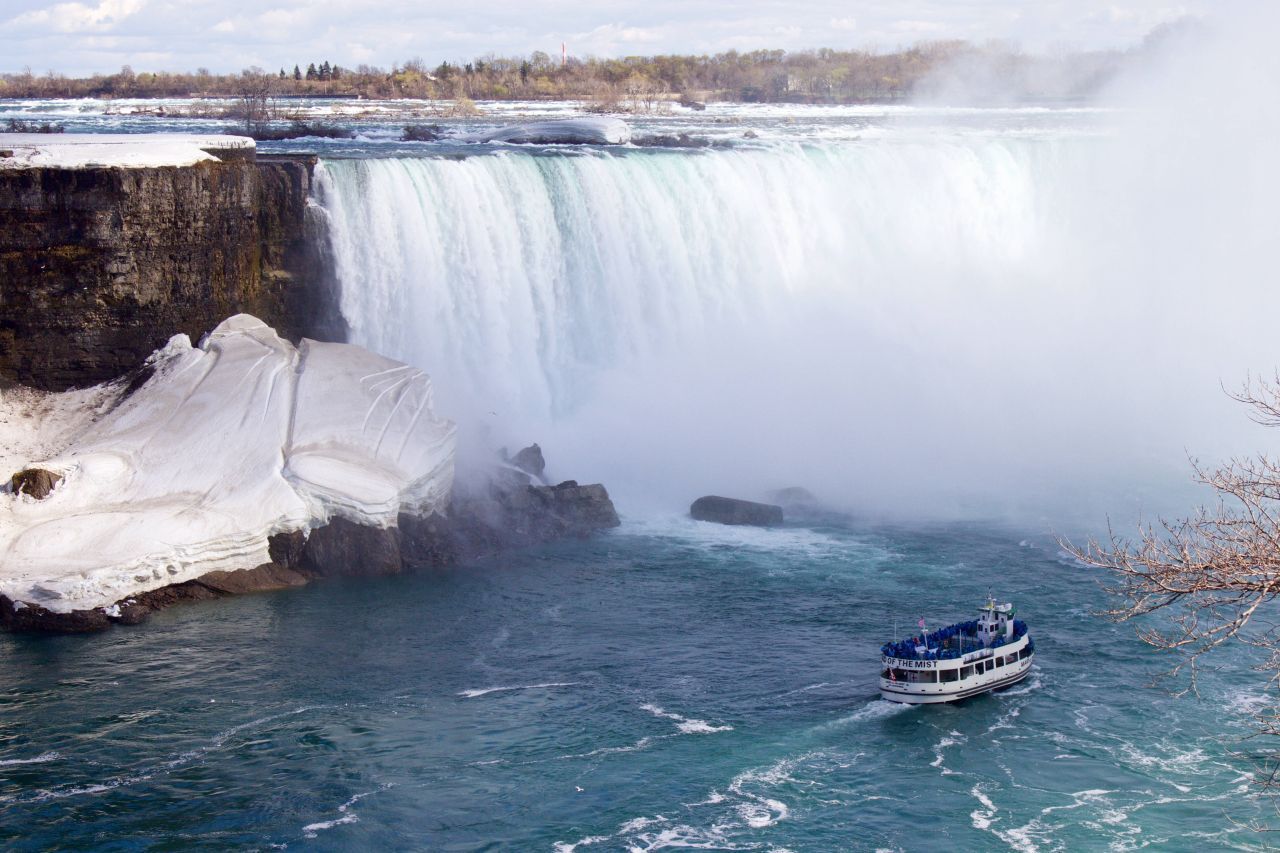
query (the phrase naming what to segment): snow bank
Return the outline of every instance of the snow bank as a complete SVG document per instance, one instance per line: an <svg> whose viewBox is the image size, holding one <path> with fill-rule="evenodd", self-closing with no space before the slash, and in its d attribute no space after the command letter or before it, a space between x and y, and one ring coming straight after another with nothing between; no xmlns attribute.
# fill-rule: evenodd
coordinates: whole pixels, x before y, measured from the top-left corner
<svg viewBox="0 0 1280 853"><path fill-rule="evenodd" d="M218 160L210 151L252 151L256 145L249 137L171 133L150 134L0 134L0 168L68 168L72 169L102 167L133 168L175 166L189 166L203 161Z"/></svg>
<svg viewBox="0 0 1280 853"><path fill-rule="evenodd" d="M431 384L425 374L351 346L304 341L299 350L254 317L239 315L226 320L195 348L180 334L150 358L156 374L122 402L103 389L96 395L73 392L106 409L86 418L85 406L44 404L42 427L74 422L77 428L61 430L66 445L43 459L32 459L23 410L31 408L30 392L0 394L0 462L13 472L30 465L61 473L65 479L41 502L24 495L0 494L0 594L58 612L103 607L133 594L189 580L214 570L246 569L268 562L268 537L277 533L310 529L338 515L363 524L391 526L403 505L427 512L442 508L452 486L454 427L431 414Z"/></svg>
<svg viewBox="0 0 1280 853"><path fill-rule="evenodd" d="M529 123L501 128L497 130L471 137L472 142L502 142L522 144L625 144L631 140L631 128L621 119L605 117L580 117L576 118Z"/></svg>

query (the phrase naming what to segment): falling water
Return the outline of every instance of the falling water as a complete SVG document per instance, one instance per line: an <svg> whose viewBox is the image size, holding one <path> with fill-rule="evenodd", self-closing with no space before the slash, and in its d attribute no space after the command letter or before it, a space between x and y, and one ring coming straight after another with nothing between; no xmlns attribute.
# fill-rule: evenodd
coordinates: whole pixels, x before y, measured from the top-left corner
<svg viewBox="0 0 1280 853"><path fill-rule="evenodd" d="M707 490L759 490L798 482L848 504L926 511L996 514L1087 503L1101 489L1108 506L1143 504L1140 483L1185 482L1185 453L1212 432L1215 450L1239 430L1219 384L1271 365L1262 349L1226 343L1189 349L1146 320L1169 315L1175 323L1215 321L1193 275L1180 281L1175 251L1161 270L1142 260L1156 229L1114 200L1108 169L1124 148L1092 128L1041 133L946 130L887 132L839 142L775 143L713 151L505 151L474 156L329 160L320 168L319 195L329 213L344 307L355 341L428 369L437 378L447 410L507 441L541 440L568 469L671 502ZM1177 239L1177 229L1162 229L1159 240Z"/></svg>

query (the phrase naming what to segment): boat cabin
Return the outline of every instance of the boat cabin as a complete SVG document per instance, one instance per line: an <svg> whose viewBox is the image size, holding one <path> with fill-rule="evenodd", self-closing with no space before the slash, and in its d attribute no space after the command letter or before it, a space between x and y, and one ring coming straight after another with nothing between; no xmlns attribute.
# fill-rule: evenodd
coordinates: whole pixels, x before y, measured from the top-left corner
<svg viewBox="0 0 1280 853"><path fill-rule="evenodd" d="M1014 614L1014 609L1012 603L996 604L993 600L989 600L987 604L980 608L980 615L977 621L977 636L984 646L991 646L994 640L999 637L1009 637L1012 632L1012 622Z"/></svg>

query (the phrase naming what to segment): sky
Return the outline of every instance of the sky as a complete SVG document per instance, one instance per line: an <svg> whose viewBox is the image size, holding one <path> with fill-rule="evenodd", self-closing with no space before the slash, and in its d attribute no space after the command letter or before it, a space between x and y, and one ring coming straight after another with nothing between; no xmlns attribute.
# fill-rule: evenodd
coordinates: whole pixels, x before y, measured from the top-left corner
<svg viewBox="0 0 1280 853"><path fill-rule="evenodd" d="M348 68L364 64L384 67L411 59L463 61L489 54L526 55L538 49L557 56L563 42L572 56L618 56L779 48L789 50L822 47L889 50L927 39L1006 40L1033 51L1126 47L1137 42L1154 27L1190 15L1208 14L1230 0L872 0L861 2L818 0L626 0L586 4L564 0L506 0L445 4L428 0L99 0L54 3L50 0L0 0L0 72L112 73L128 63L136 72L161 70L231 72L255 65L268 69L327 60Z"/></svg>

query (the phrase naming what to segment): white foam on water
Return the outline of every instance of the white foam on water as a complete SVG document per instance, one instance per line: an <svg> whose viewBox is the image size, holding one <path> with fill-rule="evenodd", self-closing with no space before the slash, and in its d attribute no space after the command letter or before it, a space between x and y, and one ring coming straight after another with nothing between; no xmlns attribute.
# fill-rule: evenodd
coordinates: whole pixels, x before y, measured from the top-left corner
<svg viewBox="0 0 1280 853"><path fill-rule="evenodd" d="M701 829L683 824L666 828L656 833L641 834L635 841L627 847L628 853L648 853L652 851L671 848L698 849L733 850L749 849L732 842L725 835L725 827L714 826L708 829Z"/></svg>
<svg viewBox="0 0 1280 853"><path fill-rule="evenodd" d="M651 703L646 703L640 707L657 717L673 720L677 723L677 729L683 734L710 734L728 731L732 731L733 727L729 725L716 726L699 719L686 718L681 715L668 712L659 706Z"/></svg>
<svg viewBox="0 0 1280 853"><path fill-rule="evenodd" d="M1021 705L1016 705L1006 713L1001 716L986 730L985 734L991 734L1000 729L1012 729L1014 726L1012 721L1020 715L1021 709Z"/></svg>
<svg viewBox="0 0 1280 853"><path fill-rule="evenodd" d="M728 731L732 731L734 727L727 725L716 726L706 723L705 721L694 719L690 719L680 722L677 727L682 733L691 734L710 734Z"/></svg>
<svg viewBox="0 0 1280 853"><path fill-rule="evenodd" d="M790 812L788 807L779 800L771 799L764 799L757 802L745 803L738 806L738 811L745 823L753 829L759 829L774 825L778 822L787 818Z"/></svg>
<svg viewBox="0 0 1280 853"><path fill-rule="evenodd" d="M1115 792L1107 789L1089 789L1070 793L1073 802L1063 805L1046 807L1041 810L1040 815L1047 815L1059 811L1064 811L1077 809L1083 806L1093 804Z"/></svg>
<svg viewBox="0 0 1280 853"><path fill-rule="evenodd" d="M667 818L660 815L653 818L640 817L629 820L620 825L618 833L633 833L655 824L667 822Z"/></svg>
<svg viewBox="0 0 1280 853"><path fill-rule="evenodd" d="M45 763L55 761L61 758L60 753L52 750L31 758L19 759L0 759L0 767L18 765Z"/></svg>
<svg viewBox="0 0 1280 853"><path fill-rule="evenodd" d="M573 843L563 842L556 842L553 846L554 853L573 853L578 847L594 845L610 840L611 836L588 836Z"/></svg>
<svg viewBox="0 0 1280 853"><path fill-rule="evenodd" d="M309 839L315 839L318 833L343 825L359 822L359 815L351 808L357 803L364 798L389 788L392 784L388 783L381 786L377 789L357 794L338 807L339 817L326 821L322 821L309 824L302 828L303 836Z"/></svg>
<svg viewBox="0 0 1280 853"><path fill-rule="evenodd" d="M540 689L546 689L559 688L579 685L582 682L552 682L528 685L500 686L486 688L468 689L459 691L456 695L468 698L476 698L494 693Z"/></svg>
<svg viewBox="0 0 1280 853"><path fill-rule="evenodd" d="M742 548L765 552L792 552L813 556L870 547L854 540L837 538L805 527L768 528L745 525L730 525L695 520L686 515L661 515L654 517L627 518L613 535L627 535L692 542L702 545Z"/></svg>
<svg viewBox="0 0 1280 853"><path fill-rule="evenodd" d="M947 735L942 737L934 746L935 759L930 763L931 767L940 768L943 776L959 774L945 766L945 750L951 747L965 742L967 738L959 732L953 730Z"/></svg>
<svg viewBox="0 0 1280 853"><path fill-rule="evenodd" d="M978 800L981 807L971 812L971 820L974 828L982 830L989 830L995 820L995 816L998 810L994 803L983 791L979 784L975 784L970 790L970 794Z"/></svg>
<svg viewBox="0 0 1280 853"><path fill-rule="evenodd" d="M1243 715L1252 717L1276 705L1280 698L1264 693L1260 693L1241 688L1237 688L1228 692L1226 699L1226 704L1229 709Z"/></svg>
<svg viewBox="0 0 1280 853"><path fill-rule="evenodd" d="M646 749L655 741L665 739L672 735L653 737L643 737L631 745L614 747L603 747L591 750L587 752L570 754L558 757L565 760L572 759L588 758L605 755L634 752Z"/></svg>
<svg viewBox="0 0 1280 853"><path fill-rule="evenodd" d="M1027 694L1040 689L1043 685L1041 679L1041 671L1038 665L1033 665L1029 676L1023 683L1004 690L994 694L997 698L1010 697L1015 697Z"/></svg>

